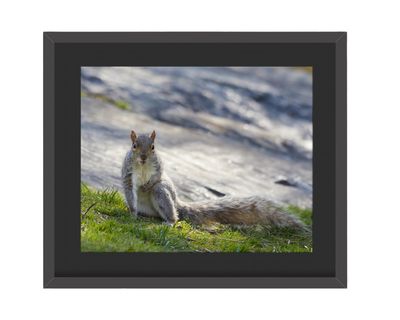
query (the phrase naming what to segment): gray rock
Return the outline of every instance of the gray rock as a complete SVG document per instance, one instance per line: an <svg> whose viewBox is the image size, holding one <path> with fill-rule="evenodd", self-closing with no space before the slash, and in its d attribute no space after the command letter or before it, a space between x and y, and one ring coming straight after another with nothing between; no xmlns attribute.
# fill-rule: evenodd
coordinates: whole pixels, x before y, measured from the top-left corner
<svg viewBox="0 0 400 320"><path fill-rule="evenodd" d="M306 207L312 207L312 155L311 92L312 84L310 75L287 68L91 68L82 68L82 91L106 96L110 99L99 99L91 95L82 97L81 112L81 180L97 188L113 187L120 189L120 169L125 153L130 146L129 134L131 129L141 132L157 131L156 146L161 154L169 175L177 186L179 195L186 200L214 199L226 195L243 196L260 195L278 202ZM296 180L292 188L275 182L279 176ZM130 110L121 110L109 101L126 101L130 106Z"/></svg>

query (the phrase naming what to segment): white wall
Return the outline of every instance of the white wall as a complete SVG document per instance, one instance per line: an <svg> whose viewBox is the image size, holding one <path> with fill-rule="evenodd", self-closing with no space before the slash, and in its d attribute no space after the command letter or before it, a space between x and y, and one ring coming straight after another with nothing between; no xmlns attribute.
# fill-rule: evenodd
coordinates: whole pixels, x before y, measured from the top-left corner
<svg viewBox="0 0 400 320"><path fill-rule="evenodd" d="M226 318L332 319L354 317L394 318L398 314L399 258L398 232L400 223L399 184L400 143L399 66L399 11L395 5L396 1L284 1L183 0L153 1L81 1L2 1L0 5L1 43L0 56L1 108L0 125L1 153L0 180L1 210L0 235L1 239L0 286L2 294L0 313L3 319L23 318L64 319L153 318L157 317L201 319ZM42 290L42 32L49 31L348 31L349 177L349 281L347 290L76 290Z"/></svg>

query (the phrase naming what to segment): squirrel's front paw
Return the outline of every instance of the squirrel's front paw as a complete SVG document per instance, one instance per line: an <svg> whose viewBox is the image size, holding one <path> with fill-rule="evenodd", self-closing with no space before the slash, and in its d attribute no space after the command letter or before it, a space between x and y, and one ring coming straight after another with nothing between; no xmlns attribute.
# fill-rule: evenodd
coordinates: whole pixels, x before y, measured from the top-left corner
<svg viewBox="0 0 400 320"><path fill-rule="evenodd" d="M140 187L141 191L145 192L149 192L151 190L152 186L151 184L147 183L145 184Z"/></svg>

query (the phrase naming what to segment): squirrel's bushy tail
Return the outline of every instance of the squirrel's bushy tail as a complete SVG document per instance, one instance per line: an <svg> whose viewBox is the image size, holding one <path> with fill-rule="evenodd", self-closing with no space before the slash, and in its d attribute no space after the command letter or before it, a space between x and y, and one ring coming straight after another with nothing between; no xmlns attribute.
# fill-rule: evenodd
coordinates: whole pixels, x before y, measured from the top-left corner
<svg viewBox="0 0 400 320"><path fill-rule="evenodd" d="M211 201L187 203L179 201L177 208L180 219L186 219L196 224L205 224L215 222L226 224L248 225L261 224L279 227L288 227L298 229L306 229L305 225L296 217L288 213L271 201L258 197L237 198L227 197Z"/></svg>

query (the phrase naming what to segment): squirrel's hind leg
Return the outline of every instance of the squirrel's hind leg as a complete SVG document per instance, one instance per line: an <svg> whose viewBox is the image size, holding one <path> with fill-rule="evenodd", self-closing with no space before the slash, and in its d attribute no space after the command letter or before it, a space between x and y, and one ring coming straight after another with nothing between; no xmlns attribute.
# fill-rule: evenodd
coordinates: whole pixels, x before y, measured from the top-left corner
<svg viewBox="0 0 400 320"><path fill-rule="evenodd" d="M165 221L168 224L173 224L178 221L178 216L176 208L170 192L162 183L158 183L153 187L153 191L151 195L151 200L155 209L158 213Z"/></svg>

